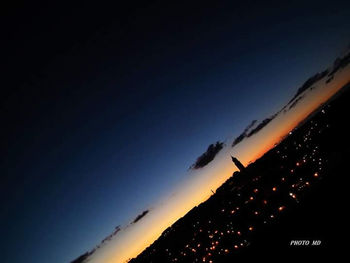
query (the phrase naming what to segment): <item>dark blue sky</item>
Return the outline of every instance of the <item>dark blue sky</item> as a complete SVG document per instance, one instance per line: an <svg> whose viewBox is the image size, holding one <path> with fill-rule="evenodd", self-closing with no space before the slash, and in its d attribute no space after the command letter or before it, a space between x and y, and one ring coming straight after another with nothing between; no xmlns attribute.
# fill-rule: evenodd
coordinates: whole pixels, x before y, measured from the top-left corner
<svg viewBox="0 0 350 263"><path fill-rule="evenodd" d="M211 143L240 133L252 119L261 119L273 113L288 101L303 82L313 74L327 67L350 41L350 8L346 2L317 1L262 4L244 1L235 3L225 2L206 4L202 2L167 4L155 1L144 5L98 6L91 4L64 6L31 5L7 6L1 17L1 24L6 26L4 33L2 92L0 110L2 126L0 204L0 231L3 262L68 262L94 246L120 224L125 224L162 197L187 176L185 171L206 148Z"/></svg>

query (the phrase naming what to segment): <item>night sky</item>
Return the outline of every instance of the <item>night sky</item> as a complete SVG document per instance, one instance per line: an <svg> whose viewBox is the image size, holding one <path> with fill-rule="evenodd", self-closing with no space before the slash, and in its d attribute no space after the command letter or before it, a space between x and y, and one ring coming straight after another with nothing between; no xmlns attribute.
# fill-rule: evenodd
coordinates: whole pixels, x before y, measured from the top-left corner
<svg viewBox="0 0 350 263"><path fill-rule="evenodd" d="M222 1L202 2L177 1L173 4L162 1L148 1L142 4L134 2L127 5L78 4L62 5L31 3L13 5L2 8L0 21L2 26L0 119L1 123L1 149L0 218L1 262L9 263L32 262L68 262L96 245L118 225L125 225L170 192L188 177L187 169L207 148L209 144L238 134L254 119L260 120L280 109L295 93L297 89L307 78L328 66L350 42L350 4L345 2L321 1L265 3Z"/></svg>

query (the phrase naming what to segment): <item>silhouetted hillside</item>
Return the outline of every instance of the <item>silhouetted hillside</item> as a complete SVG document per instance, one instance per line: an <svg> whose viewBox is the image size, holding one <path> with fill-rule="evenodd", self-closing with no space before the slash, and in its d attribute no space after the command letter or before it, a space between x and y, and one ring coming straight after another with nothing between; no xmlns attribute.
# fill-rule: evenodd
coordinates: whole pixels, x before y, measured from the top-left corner
<svg viewBox="0 0 350 263"><path fill-rule="evenodd" d="M350 140L346 130L340 113L347 112L350 97L349 84L328 104L324 104L320 110L316 110L309 118L292 131L283 141L241 172L236 172L205 202L194 208L162 233L161 237L130 262L233 262L238 259L246 259L254 254L262 260L265 255L272 256L279 252L284 252L283 256L308 252L315 256L324 254L330 246L339 240L332 238L336 230L332 228L338 224L337 214L343 213L332 206L336 203L344 205L345 199L338 198L341 193L338 189L341 172L347 169L347 159L350 153ZM289 243L294 239L320 240L319 246L305 250L295 250Z"/></svg>

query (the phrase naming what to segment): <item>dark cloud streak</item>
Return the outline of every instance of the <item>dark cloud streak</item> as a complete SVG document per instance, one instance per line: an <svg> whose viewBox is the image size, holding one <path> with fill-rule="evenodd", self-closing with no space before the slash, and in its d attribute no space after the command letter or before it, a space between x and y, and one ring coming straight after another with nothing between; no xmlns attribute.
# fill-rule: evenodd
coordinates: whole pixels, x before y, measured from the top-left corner
<svg viewBox="0 0 350 263"><path fill-rule="evenodd" d="M132 223L132 224L136 223L140 220L147 214L148 214L149 210L146 210L144 211L139 215L136 217Z"/></svg>
<svg viewBox="0 0 350 263"><path fill-rule="evenodd" d="M316 82L323 78L328 74L328 70L326 70L320 73L317 73L313 76L308 79L297 91L297 92L289 102L288 104L292 102L293 100L297 98L298 94L299 95L309 88Z"/></svg>
<svg viewBox="0 0 350 263"><path fill-rule="evenodd" d="M201 168L205 166L212 161L219 152L220 152L224 145L224 143L219 141L214 144L210 144L206 152L205 152L200 156L198 157L196 161L190 168L191 169L197 169Z"/></svg>
<svg viewBox="0 0 350 263"><path fill-rule="evenodd" d="M233 147L239 143L245 138L247 137L247 134L250 129L257 123L257 120L253 120L245 129L238 137L236 137L232 144L232 148Z"/></svg>
<svg viewBox="0 0 350 263"><path fill-rule="evenodd" d="M247 137L249 137L253 135L258 132L274 119L277 115L278 114L275 114L270 117L265 119L260 123L253 129L247 134Z"/></svg>

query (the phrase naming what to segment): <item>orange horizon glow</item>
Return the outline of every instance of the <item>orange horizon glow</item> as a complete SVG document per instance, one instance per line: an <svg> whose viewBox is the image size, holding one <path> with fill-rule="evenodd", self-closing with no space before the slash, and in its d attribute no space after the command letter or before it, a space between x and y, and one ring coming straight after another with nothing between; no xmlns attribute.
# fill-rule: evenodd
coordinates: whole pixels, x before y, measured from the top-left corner
<svg viewBox="0 0 350 263"><path fill-rule="evenodd" d="M93 263L95 262L116 263L125 262L129 259L135 257L156 240L161 235L163 231L196 206L208 199L212 194L211 190L215 191L220 186L229 178L236 169L228 156L233 155L238 157L244 165L246 165L257 160L278 143L291 131L315 110L334 95L338 91L350 81L350 66L337 73L337 78L326 85L323 79L315 84L315 88L309 91L307 95L291 109L285 113L281 112L265 127L257 133L241 142L236 146L232 148L230 143L218 153L215 159L204 168L191 172L191 177L180 185L173 191L176 194L152 210L136 224L130 225L121 231L116 238L96 251L91 257L89 262Z"/></svg>

